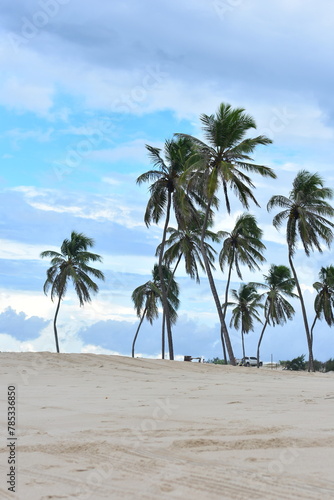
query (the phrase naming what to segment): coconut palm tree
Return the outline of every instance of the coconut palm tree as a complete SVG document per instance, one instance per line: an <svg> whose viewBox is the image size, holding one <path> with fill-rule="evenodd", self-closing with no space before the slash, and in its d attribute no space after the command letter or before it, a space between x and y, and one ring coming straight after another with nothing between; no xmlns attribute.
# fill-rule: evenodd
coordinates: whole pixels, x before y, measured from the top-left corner
<svg viewBox="0 0 334 500"><path fill-rule="evenodd" d="M191 160L193 153L192 145L188 138L180 138L176 140L166 140L164 148L164 153L165 159L161 154L161 149L146 145L150 159L155 168L141 175L137 179L137 183L141 184L144 182L153 182L150 187L150 197L146 209L144 219L147 227L153 222L157 224L164 215L165 220L158 264L162 289L162 301L163 307L166 317L167 330L170 359L174 359L174 353L171 326L170 314L168 309L167 292L163 278L162 268L166 237L171 213L172 205L178 222L186 223L191 220L196 212L192 199L196 194L191 190L185 191L184 187L180 182L180 177Z"/></svg>
<svg viewBox="0 0 334 500"><path fill-rule="evenodd" d="M133 340L132 349L132 357L134 357L135 344L142 324L145 317L152 324L154 319L157 319L159 315L158 308L158 303L162 303L162 297L159 267L156 263L152 272L152 280L149 281L135 289L132 294L132 300L140 321ZM162 268L165 284L168 288L168 303L170 312L170 316L172 324L175 324L177 317L177 309L179 305L179 301L178 296L179 292L179 288L170 270L165 266Z"/></svg>
<svg viewBox="0 0 334 500"><path fill-rule="evenodd" d="M245 357L244 334L254 330L254 321L262 322L258 312L258 308L263 308L263 305L261 304L262 296L258 294L255 285L248 283L250 284L241 284L239 290L232 289L231 292L232 296L235 300L227 303L227 307L232 305L236 306L232 310L232 314L230 324L230 326L237 330L241 329L242 347L244 359Z"/></svg>
<svg viewBox="0 0 334 500"><path fill-rule="evenodd" d="M205 235L209 218L209 213L213 206L213 201L218 192L222 188L227 211L230 214L231 207L228 189L232 189L244 208L248 209L250 201L259 205L253 193L254 185L251 179L247 174L249 172L273 178L277 177L271 168L253 163L250 156L258 145L269 145L272 141L267 137L260 135L253 138L246 137L248 132L257 127L253 118L245 112L243 108L232 108L230 104L222 103L215 115L202 114L200 118L203 125L204 136L207 142L185 134L177 134L178 136L190 138L202 160L191 166L183 176L189 186L201 186L206 200L206 210L202 228L201 241L201 249L208 278L221 325L221 339L225 341L231 364L235 365L235 360L218 294L204 247Z"/></svg>
<svg viewBox="0 0 334 500"><path fill-rule="evenodd" d="M265 296L264 311L265 320L263 326L258 343L257 350L257 366L259 369L260 363L260 348L264 333L268 324L273 326L284 324L287 320L291 320L295 312L294 308L287 299L298 298L298 296L293 291L295 284L295 280L292 278L290 269L286 266L272 264L267 275L264 275L265 284L259 283L250 283L258 288L263 288L266 290L263 295Z"/></svg>
<svg viewBox="0 0 334 500"><path fill-rule="evenodd" d="M248 213L244 213L237 218L232 232L220 231L223 239L223 245L219 255L219 261L221 269L224 273L225 264L228 266L228 274L225 292L225 305L227 302L232 269L235 267L238 276L242 281L242 275L240 265L246 265L252 271L260 268L258 263L264 263L266 260L262 253L266 248L261 239L264 232L258 227L255 216ZM224 319L226 315L226 305L223 311Z"/></svg>
<svg viewBox="0 0 334 500"><path fill-rule="evenodd" d="M51 300L53 301L56 296L58 299L54 320L54 331L57 353L59 353L59 344L56 323L61 301L65 296L69 281L72 281L81 307L86 302L91 302L91 293L97 293L99 289L97 284L92 279L92 277L104 280L104 275L101 271L89 266L90 261L94 262L102 260L101 256L86 250L94 245L94 240L86 236L82 233L72 231L70 239L65 239L61 246L60 253L49 250L45 251L40 254L41 258L51 258L51 266L47 271L47 277L43 288L45 295L51 288Z"/></svg>
<svg viewBox="0 0 334 500"><path fill-rule="evenodd" d="M305 170L301 170L296 176L293 182L293 187L288 197L281 195L275 195L269 201L267 207L270 210L275 207L284 208L273 218L273 225L278 230L286 220L286 236L288 248L288 254L289 262L295 281L301 306L309 353L309 371L314 371L313 360L312 340L308 322L306 310L302 293L296 270L293 261L297 248L298 241L300 241L307 256L315 249L322 253L321 243L323 242L329 247L333 239L333 230L334 224L325 217L334 217L334 209L326 200L333 199L333 190L324 186L324 181L318 173L311 173Z"/></svg>
<svg viewBox="0 0 334 500"><path fill-rule="evenodd" d="M331 265L327 267L322 267L319 273L319 281L314 283L313 286L317 293L316 297L314 302L315 316L311 329L311 340L313 346L313 330L317 320L320 319L320 320L325 319L326 323L331 327L334 323L334 266Z"/></svg>

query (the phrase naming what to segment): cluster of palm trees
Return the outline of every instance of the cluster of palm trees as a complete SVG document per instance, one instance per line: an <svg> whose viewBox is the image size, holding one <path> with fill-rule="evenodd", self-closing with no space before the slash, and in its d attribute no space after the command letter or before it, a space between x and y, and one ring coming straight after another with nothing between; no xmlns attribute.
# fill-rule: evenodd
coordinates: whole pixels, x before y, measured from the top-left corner
<svg viewBox="0 0 334 500"><path fill-rule="evenodd" d="M248 212L251 202L259 206L254 194L255 187L250 174L256 174L273 179L277 177L271 168L253 163L251 156L257 146L271 144L271 140L263 135L248 137L249 132L257 128L254 119L241 108L233 108L228 104L222 103L215 115L201 115L205 142L187 134L176 134L174 139L166 141L163 150L146 145L153 168L137 178L137 183L150 182L150 194L144 217L146 225L163 222L162 240L157 250L158 261L151 280L134 291L132 297L141 325L145 316L151 322L158 317L158 303L163 309L162 333L162 357L165 351L165 327L167 331L169 358L174 359L172 327L177 318L178 294L175 279L175 273L180 261L184 258L186 270L190 277L199 281L198 267L206 272L220 323L220 334L224 356L233 365L237 364L225 320L227 307L234 304L230 326L241 329L242 336L254 328L254 321L260 321L259 308L264 310L263 325L258 346L258 354L266 326L282 324L293 317L294 311L288 299L298 296L301 306L309 354L309 369L313 370L313 328L316 320L324 317L330 326L334 321L333 310L333 268L323 269L319 283L313 284L318 293L315 305L316 316L310 331L303 296L294 263L298 242L302 245L308 257L313 250L323 251L322 244L331 245L334 225L328 218L334 217L334 210L329 202L333 196L332 190L325 186L322 178L316 173L301 171L297 174L288 197L280 195L271 197L267 206L268 211L277 207L283 209L273 217L273 226L278 229L286 222L286 233L289 267L282 265L272 265L264 279L265 283L242 284L239 291L231 290L234 303L228 300L232 269L242 279L241 265L246 265L251 270L258 270L265 261L261 230L258 226L255 217ZM214 218L222 200L229 215L231 211L230 191L239 199L246 212L239 217L232 232L221 231L217 233L212 232ZM219 256L219 264L222 271L228 268L224 302L221 301L213 276L216 251L210 243L222 242L222 247ZM168 227L173 214L178 228ZM257 288L264 288L264 293L259 293Z"/></svg>
<svg viewBox="0 0 334 500"><path fill-rule="evenodd" d="M225 320L227 307L233 306L230 326L241 330L243 351L245 357L244 334L253 330L256 322L263 322L257 350L258 364L261 343L267 326L281 325L292 318L295 312L288 299L298 298L301 306L309 355L309 370L313 370L313 331L317 321L324 318L329 326L334 325L334 266L320 268L319 281L313 285L317 293L314 304L315 318L310 329L304 299L294 263L298 242L309 257L313 250L323 251L323 245L331 246L334 223L328 219L334 217L334 210L329 202L333 197L333 191L325 185L320 175L303 170L296 175L289 196L275 195L268 202L267 209L283 209L273 217L273 226L278 229L285 223L289 266L272 264L262 283L241 283L239 290L229 290L233 268L242 281L241 265L255 272L266 260L263 253L266 248L262 241L263 234L254 216L248 212L251 202L259 206L254 194L255 187L250 174L256 174L273 179L277 176L271 168L253 163L251 156L257 146L271 144L271 140L263 135L248 137L249 132L256 128L255 120L241 108L222 103L215 115L201 115L205 142L187 134L176 134L174 139L165 141L164 150L147 145L148 154L153 165L152 169L138 177L137 183L150 182L150 194L144 217L147 226L163 222L162 239L156 250L158 261L152 272L152 279L135 289L131 296L140 321L132 344L132 357L139 331L145 317L150 323L159 317L159 305L162 309L162 357L165 357L165 337L167 332L169 358L174 359L172 327L176 322L179 303L179 288L174 276L182 259L189 276L199 282L199 268L206 272L220 323L220 334L224 359L234 366L236 361ZM90 294L99 290L92 278L104 279L103 273L88 264L102 260L101 256L87 251L95 242L83 234L72 231L71 238L63 240L60 253L49 250L41 253L41 258L50 257L51 263L44 286L45 294L51 288L51 299L58 298L54 321L54 330L57 352L59 347L56 323L61 301L65 296L69 280L73 282L81 306L92 299ZM229 215L231 211L230 194L231 190L239 200L245 212L238 217L232 232L212 231L215 216L222 200ZM223 273L227 269L226 286L222 302L213 277L214 265L217 252L213 245L218 243L222 246L217 260ZM174 216L177 228L169 225ZM229 300L229 292L234 300Z"/></svg>

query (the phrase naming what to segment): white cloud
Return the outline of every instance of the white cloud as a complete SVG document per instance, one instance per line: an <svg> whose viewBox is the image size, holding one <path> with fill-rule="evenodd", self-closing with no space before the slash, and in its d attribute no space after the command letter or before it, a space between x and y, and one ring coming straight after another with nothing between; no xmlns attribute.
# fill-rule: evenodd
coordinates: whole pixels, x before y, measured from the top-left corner
<svg viewBox="0 0 334 500"><path fill-rule="evenodd" d="M46 249L44 245L29 244L11 240L1 239L0 242L0 259L21 260L40 260L40 253ZM55 246L50 246L48 249L55 251L59 251L59 248L53 247Z"/></svg>
<svg viewBox="0 0 334 500"><path fill-rule="evenodd" d="M53 88L39 85L31 84L20 80L16 77L12 77L5 81L0 88L0 104L8 108L13 109L19 112L27 111L31 111L39 115L44 116L48 114L53 104Z"/></svg>

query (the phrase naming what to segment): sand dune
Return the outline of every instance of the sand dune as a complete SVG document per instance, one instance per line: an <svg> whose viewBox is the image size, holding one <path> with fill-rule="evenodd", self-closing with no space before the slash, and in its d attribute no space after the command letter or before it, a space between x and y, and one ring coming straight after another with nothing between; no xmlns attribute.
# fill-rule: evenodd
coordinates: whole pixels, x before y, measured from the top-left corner
<svg viewBox="0 0 334 500"><path fill-rule="evenodd" d="M0 497L4 499L40 500L53 499L223 499L321 499L334 498L334 374L318 374L296 373L263 368L227 367L204 364L85 354L15 353L1 353L1 416L2 440L0 444L1 468ZM6 476L8 472L7 409L6 397L8 385L16 385L17 404L16 455L17 460L16 495L7 490Z"/></svg>

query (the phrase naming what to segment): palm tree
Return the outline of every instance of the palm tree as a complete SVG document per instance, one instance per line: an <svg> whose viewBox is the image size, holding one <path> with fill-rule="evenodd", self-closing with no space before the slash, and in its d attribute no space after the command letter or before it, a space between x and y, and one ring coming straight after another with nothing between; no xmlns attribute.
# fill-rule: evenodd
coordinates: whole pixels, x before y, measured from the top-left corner
<svg viewBox="0 0 334 500"><path fill-rule="evenodd" d="M86 250L94 245L94 240L86 236L82 233L71 231L71 239L65 239L61 246L60 253L49 250L45 251L40 254L41 258L51 258L51 266L47 271L47 277L43 288L45 295L51 287L51 300L53 301L57 295L58 301L54 319L54 331L57 353L59 353L59 347L56 323L61 301L65 296L67 290L68 282L72 281L81 307L86 302L91 302L91 293L97 293L99 289L97 284L92 280L91 276L99 279L104 280L104 275L101 271L89 266L90 261L94 262L102 260L101 256Z"/></svg>
<svg viewBox="0 0 334 500"><path fill-rule="evenodd" d="M240 264L247 265L250 270L260 269L258 262L262 263L266 260L262 253L266 247L261 241L263 232L258 226L255 217L248 213L244 213L237 218L234 228L231 233L222 230L220 233L224 239L222 248L219 255L219 261L221 269L224 273L224 268L227 263L228 267L228 275L225 292L225 305L227 302L232 269L234 266L238 276L242 281L242 274L240 268ZM226 304L223 313L225 319L226 314Z"/></svg>
<svg viewBox="0 0 334 500"><path fill-rule="evenodd" d="M159 314L158 309L158 302L162 303L162 297L159 267L156 263L152 272L152 280L149 281L135 289L132 294L132 300L138 316L141 319L135 334L132 346L132 358L134 355L135 345L139 331L145 317L152 324L154 319L158 318ZM171 271L165 266L162 267L165 284L166 286L168 283L168 303L170 312L170 316L172 324L176 323L177 313L176 311L179 305L179 301L178 297L179 289L177 284L173 278Z"/></svg>
<svg viewBox="0 0 334 500"><path fill-rule="evenodd" d="M164 152L165 160L161 155L161 150L148 145L145 146L149 152L149 156L155 168L137 177L137 184L153 181L150 187L150 197L146 208L144 220L148 227L153 221L156 225L165 214L165 220L158 264L162 289L162 303L166 318L168 340L170 359L174 359L174 353L171 326L170 313L168 308L167 293L163 277L162 269L166 238L172 207L173 206L176 218L178 222L186 223L193 217L196 212L192 200L192 196L196 194L189 190L185 192L184 188L179 180L181 175L193 156L193 150L190 140L182 137L177 140L167 140L165 143Z"/></svg>
<svg viewBox="0 0 334 500"><path fill-rule="evenodd" d="M327 324L331 327L334 323L334 266L331 265L327 267L322 267L319 273L319 281L314 283L313 286L317 292L314 303L314 308L316 313L311 329L311 340L313 346L313 331L315 324L318 319L322 320L324 318Z"/></svg>
<svg viewBox="0 0 334 500"><path fill-rule="evenodd" d="M334 217L334 209L326 200L333 199L333 190L324 186L324 181L318 173L311 173L305 170L301 170L296 176L293 182L293 187L288 197L281 195L275 195L269 201L267 206L268 210L278 206L284 210L276 214L273 220L273 225L278 230L285 220L286 222L286 236L288 248L288 253L289 263L294 277L301 306L307 341L309 353L309 371L314 370L313 363L313 359L312 340L309 328L305 305L300 285L295 267L294 268L293 258L296 252L298 241L302 243L305 252L308 257L315 248L322 253L321 241L329 247L333 239L333 234L332 230L334 224L325 217Z"/></svg>
<svg viewBox="0 0 334 500"><path fill-rule="evenodd" d="M245 357L244 334L254 330L254 321L262 321L256 309L264 307L261 303L262 297L259 293L258 295L256 288L253 284L249 283L250 284L241 284L239 290L232 289L231 292L232 296L236 301L227 303L227 306L235 305L232 311L232 315L230 323L230 326L237 330L241 328L243 359Z"/></svg>
<svg viewBox="0 0 334 500"><path fill-rule="evenodd" d="M256 287L264 288L266 290L263 295L266 297L264 305L264 313L265 319L258 343L257 352L257 366L259 369L260 363L260 348L264 333L268 324L273 326L284 324L287 320L291 320L295 312L294 309L287 299L288 298L299 298L293 291L295 284L295 280L292 278L290 269L283 265L278 265L272 264L269 270L268 275L264 275L265 284L259 283L250 283Z"/></svg>
<svg viewBox="0 0 334 500"><path fill-rule="evenodd" d="M232 108L230 104L222 103L215 115L202 114L200 118L207 143L194 137L182 133L177 136L190 138L203 161L197 162L195 170L192 165L184 176L190 186L202 186L204 195L207 202L201 237L201 249L206 270L221 325L221 340L225 341L231 364L235 365L235 360L219 298L205 250L204 244L209 215L213 205L214 198L221 187L223 191L227 212L230 213L231 209L228 188L232 189L244 207L248 209L250 200L258 205L252 191L255 187L251 179L245 172L249 172L276 178L273 170L265 166L253 164L250 155L258 145L266 145L272 142L269 138L261 135L253 138L246 138L246 134L252 129L257 128L254 119L246 113L243 108Z"/></svg>

